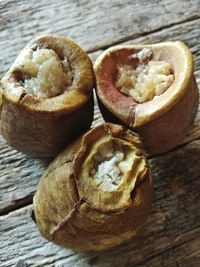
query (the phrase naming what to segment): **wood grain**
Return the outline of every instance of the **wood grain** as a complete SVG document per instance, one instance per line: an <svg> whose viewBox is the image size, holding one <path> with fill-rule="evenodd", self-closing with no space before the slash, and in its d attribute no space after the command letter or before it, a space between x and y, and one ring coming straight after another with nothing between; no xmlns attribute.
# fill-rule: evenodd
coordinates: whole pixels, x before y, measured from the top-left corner
<svg viewBox="0 0 200 267"><path fill-rule="evenodd" d="M0 254L0 261L4 267L13 266L20 260L30 266L106 266L161 266L162 260L165 259L166 266L176 266L177 259L181 267L189 266L189 262L194 262L193 266L200 264L200 256L197 252L200 238L200 198L199 194L200 178L200 140L196 140L181 148L175 150L166 154L150 160L153 173L155 194L154 198L153 209L147 222L143 233L138 238L116 248L99 253L78 254L70 250L60 248L48 242L41 237L35 225L30 216L31 207L30 206L0 217L0 237L1 241ZM188 243L192 253L185 251ZM188 261L184 261L186 256Z"/></svg>
<svg viewBox="0 0 200 267"><path fill-rule="evenodd" d="M182 266L187 267L199 267L200 263L199 254L200 240L200 236L198 236L194 238L180 245L179 245L167 250L159 255L158 255L147 260L138 265L138 267L161 267L165 266L182 267Z"/></svg>
<svg viewBox="0 0 200 267"><path fill-rule="evenodd" d="M9 212L9 211L31 203L33 194L38 183L39 178L43 172L46 167L47 163L38 159L34 159L21 153L14 150L6 144L2 136L0 136L0 190L0 215Z"/></svg>

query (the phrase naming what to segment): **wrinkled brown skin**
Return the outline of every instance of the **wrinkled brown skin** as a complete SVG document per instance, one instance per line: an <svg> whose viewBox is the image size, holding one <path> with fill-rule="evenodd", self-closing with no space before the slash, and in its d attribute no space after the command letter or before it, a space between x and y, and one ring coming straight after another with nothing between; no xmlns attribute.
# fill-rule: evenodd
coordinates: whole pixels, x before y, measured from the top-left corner
<svg viewBox="0 0 200 267"><path fill-rule="evenodd" d="M66 56L74 73L73 83L69 89L72 95L65 93L55 97L46 99L42 99L27 93L24 89L18 82L22 75L18 69L11 68L2 80L3 92L3 97L1 117L1 130L2 134L8 143L14 148L22 152L38 157L54 157L68 144L81 133L89 128L93 119L93 112L94 108L93 95L94 77L92 64L86 53L76 44L70 40L64 37L55 35L43 35L30 42L24 49L30 47L34 50L38 46L53 49L59 56L62 60Z"/></svg>
<svg viewBox="0 0 200 267"><path fill-rule="evenodd" d="M137 183L130 196L131 200L130 206L119 211L105 211L95 208L81 197L78 191L77 182L74 170L75 162L80 150L83 149L83 135L60 154L49 166L40 181L38 189L34 198L34 211L37 224L43 237L61 246L84 252L91 251L97 251L109 248L118 245L127 240L135 236L142 228L148 216L151 207L152 197L152 183L149 168L144 179ZM120 126L107 123L102 126L98 126L95 131L94 135L98 133L100 127L110 128L119 130L128 131ZM142 149L140 153L144 153Z"/></svg>
<svg viewBox="0 0 200 267"><path fill-rule="evenodd" d="M141 119L140 116L145 109L145 104L148 107L153 104L153 100L142 104L143 105L137 103L129 97L125 97L121 98L113 92L111 99L107 101L105 95L102 94L102 82L102 75L99 68L101 64L100 60L95 68L97 87L96 91L99 105L102 114L105 120L111 122L120 124L125 126L131 130L138 132L142 138L147 153L154 155L166 152L178 145L183 139L192 126L197 113L199 102L199 94L196 81L193 72L193 67L192 56L188 49L186 52L188 59L188 70L185 81L179 89L178 87L178 92L175 98L169 100L167 99L170 95L172 91L169 92L164 103L165 107L159 106L157 110L152 114L148 114L148 109L145 114ZM166 61L169 61L173 66L175 74L175 80L172 89L177 88L177 83L180 78L182 78L182 74L179 69L183 55L180 54L171 48L167 50L163 44L163 52L162 49L162 42L161 45L154 53L158 53L156 60L161 60L165 53ZM184 46L181 42L175 42L179 45ZM126 49L130 48L134 51L133 45ZM126 59L122 59L124 60L123 64L126 64ZM140 106L142 106L142 112L140 113ZM155 102L155 107L158 102Z"/></svg>

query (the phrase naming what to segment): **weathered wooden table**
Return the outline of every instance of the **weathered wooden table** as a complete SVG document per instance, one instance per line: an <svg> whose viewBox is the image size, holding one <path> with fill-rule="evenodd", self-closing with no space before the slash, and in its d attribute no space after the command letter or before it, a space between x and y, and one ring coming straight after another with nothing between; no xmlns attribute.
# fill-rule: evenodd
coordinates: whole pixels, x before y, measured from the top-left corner
<svg viewBox="0 0 200 267"><path fill-rule="evenodd" d="M154 181L154 195L153 208L143 233L138 238L120 246L100 253L78 254L70 250L63 249L48 242L42 238L30 216L32 198L41 175L48 163L22 154L9 147L0 135L0 263L1 267L16 266L20 267L31 266L117 266L121 267L125 266L150 267L164 266L199 267L200 263L200 111L196 119L194 127L183 142L170 152L150 159ZM12 0L4 1L0 0L0 74L3 75L24 45L31 39L37 35L50 32L64 35L73 39L87 51L93 60L102 50L113 45L125 43L153 43L170 40L182 40L189 46L194 55L196 80L200 83L200 0L159 0L154 1L142 0L93 0L59 0L55 1L37 0ZM96 104L94 125L103 121Z"/></svg>

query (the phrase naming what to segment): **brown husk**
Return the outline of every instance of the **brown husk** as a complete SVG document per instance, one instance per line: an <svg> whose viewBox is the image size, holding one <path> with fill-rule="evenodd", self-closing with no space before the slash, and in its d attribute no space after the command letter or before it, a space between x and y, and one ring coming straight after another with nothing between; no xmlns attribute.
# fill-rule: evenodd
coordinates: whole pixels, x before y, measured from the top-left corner
<svg viewBox="0 0 200 267"><path fill-rule="evenodd" d="M117 245L135 236L142 227L147 218L151 206L152 192L152 185L149 167L142 146L140 139L137 135L126 130L121 126L106 123L91 130L73 143L56 158L50 165L42 177L38 189L34 198L34 211L37 224L42 235L49 240L59 245L81 251L95 251L109 248ZM145 163L145 172L141 172L136 177L133 169L132 180L136 179L135 185L129 196L127 203L117 208L110 198L109 205L103 199L98 201L102 207L98 207L91 201L90 194L99 199L98 190L94 195L92 187L85 193L80 174L81 164L84 155L86 156L90 148L91 139L95 142L95 138L101 138L102 134L110 135L114 138L120 138L136 145L136 152ZM125 188L124 191L129 190ZM109 209L105 208L109 206Z"/></svg>
<svg viewBox="0 0 200 267"><path fill-rule="evenodd" d="M23 51L28 48L35 49L42 47L53 49L61 59L67 57L74 74L74 78L69 91L55 97L43 99L27 93L23 87L19 82L22 77L22 73L16 67L12 67L2 80L3 92L3 99L1 117L1 130L2 134L9 144L18 150L31 155L41 157L51 157L57 155L71 140L90 127L93 119L93 107L94 109L93 97L94 75L91 61L85 52L76 44L72 41L64 37L55 35L47 34L49 35L43 35L33 40L25 47Z"/></svg>

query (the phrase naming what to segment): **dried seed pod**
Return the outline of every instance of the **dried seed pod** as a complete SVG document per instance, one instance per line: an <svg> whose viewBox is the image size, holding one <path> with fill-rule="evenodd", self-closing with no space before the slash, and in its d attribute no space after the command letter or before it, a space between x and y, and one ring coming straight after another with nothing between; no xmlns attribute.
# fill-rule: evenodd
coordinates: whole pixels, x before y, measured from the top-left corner
<svg viewBox="0 0 200 267"><path fill-rule="evenodd" d="M1 117L1 132L9 144L16 149L34 156L45 157L49 157L54 156L74 138L90 127L93 117L93 96L94 76L92 64L86 53L76 44L72 41L64 37L49 34L43 35L31 41L21 52L10 69L2 80L3 94L3 99Z"/></svg>
<svg viewBox="0 0 200 267"><path fill-rule="evenodd" d="M105 123L92 129L83 135L59 155L50 165L41 178L38 189L34 198L34 209L36 221L42 235L47 239L59 245L81 251L92 251L105 249L119 244L135 236L144 224L148 216L150 210L152 197L152 185L149 167L143 148L141 141L138 135L120 126L109 123Z"/></svg>
<svg viewBox="0 0 200 267"><path fill-rule="evenodd" d="M146 151L151 154L156 154L165 152L176 146L185 136L188 131L191 127L196 115L199 101L199 97L198 90L193 71L193 62L192 55L187 47L181 42L168 42L151 45L130 45L118 46L108 49L97 58L94 67L97 87L96 90L100 109L105 120L124 125L130 129L133 129L140 134L143 140Z"/></svg>

